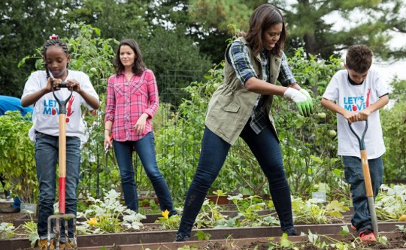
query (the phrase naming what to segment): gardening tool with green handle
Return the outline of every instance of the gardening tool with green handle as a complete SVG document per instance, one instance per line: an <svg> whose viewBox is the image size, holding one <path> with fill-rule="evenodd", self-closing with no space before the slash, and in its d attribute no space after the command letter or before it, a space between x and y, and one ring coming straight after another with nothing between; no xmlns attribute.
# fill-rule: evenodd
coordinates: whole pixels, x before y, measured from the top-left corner
<svg viewBox="0 0 406 250"><path fill-rule="evenodd" d="M378 235L378 226L376 213L375 209L373 192L372 185L369 168L367 153L364 140L366 132L368 128L368 122L366 119L365 123L365 127L361 137L359 137L355 131L353 129L350 122L348 122L350 129L352 132L356 137L358 139L361 156L361 160L363 172L365 186L368 205L372 223L373 228L373 232L376 238Z"/></svg>
<svg viewBox="0 0 406 250"><path fill-rule="evenodd" d="M51 234L52 222L55 221L55 235L56 249L59 249L60 235L61 231L60 229L61 221L64 220L65 224L65 241L67 246L69 241L68 238L68 220L73 219L74 233L73 239L74 249L77 249L76 230L76 216L73 214L65 214L65 197L66 175L66 105L70 99L72 95L73 90L70 91L70 94L66 100L59 100L55 94L55 88L53 85L52 89L53 95L59 106L59 215L52 215L48 217L48 249L50 248L51 242ZM57 87L62 88L67 88L66 82L63 82Z"/></svg>

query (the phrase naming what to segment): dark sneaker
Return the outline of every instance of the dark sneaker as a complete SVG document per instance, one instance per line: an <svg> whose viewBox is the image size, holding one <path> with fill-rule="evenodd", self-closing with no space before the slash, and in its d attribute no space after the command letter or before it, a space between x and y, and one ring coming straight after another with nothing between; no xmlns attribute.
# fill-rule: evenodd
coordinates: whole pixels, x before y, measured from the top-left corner
<svg viewBox="0 0 406 250"><path fill-rule="evenodd" d="M174 216L179 214L175 211L174 211L170 213L169 216L169 217Z"/></svg>
<svg viewBox="0 0 406 250"><path fill-rule="evenodd" d="M185 236L181 234L177 234L175 240L175 242L182 242L187 241L189 240L189 236Z"/></svg>
<svg viewBox="0 0 406 250"><path fill-rule="evenodd" d="M293 227L291 228L290 228L284 231L284 233L285 233L289 236L297 236L298 235L294 227Z"/></svg>
<svg viewBox="0 0 406 250"><path fill-rule="evenodd" d="M373 232L373 230L369 229L365 229L363 230L359 233L359 237L361 238L362 243L373 243L377 241L375 236Z"/></svg>

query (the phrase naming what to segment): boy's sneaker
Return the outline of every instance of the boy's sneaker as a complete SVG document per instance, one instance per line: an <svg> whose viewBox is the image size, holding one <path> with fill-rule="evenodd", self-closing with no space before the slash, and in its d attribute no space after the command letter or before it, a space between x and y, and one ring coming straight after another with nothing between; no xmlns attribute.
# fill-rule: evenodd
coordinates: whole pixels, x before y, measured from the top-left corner
<svg viewBox="0 0 406 250"><path fill-rule="evenodd" d="M352 230L357 231L356 227L352 224L350 225L352 226L350 226Z"/></svg>
<svg viewBox="0 0 406 250"><path fill-rule="evenodd" d="M370 229L366 229L362 230L359 234L359 238L360 237L362 242L365 243L373 243L377 241L375 236L372 230Z"/></svg>
<svg viewBox="0 0 406 250"><path fill-rule="evenodd" d="M294 227L292 227L288 229L283 232L285 233L289 236L296 236L298 235Z"/></svg>
<svg viewBox="0 0 406 250"><path fill-rule="evenodd" d="M180 242L187 241L189 240L189 236L185 236L181 234L177 234L175 240L175 242Z"/></svg>
<svg viewBox="0 0 406 250"><path fill-rule="evenodd" d="M47 239L43 239L38 241L38 245L39 249L48 249L48 245L47 246L48 241ZM51 250L55 249L54 245L54 241L52 238L51 241L50 247L49 249L53 249Z"/></svg>

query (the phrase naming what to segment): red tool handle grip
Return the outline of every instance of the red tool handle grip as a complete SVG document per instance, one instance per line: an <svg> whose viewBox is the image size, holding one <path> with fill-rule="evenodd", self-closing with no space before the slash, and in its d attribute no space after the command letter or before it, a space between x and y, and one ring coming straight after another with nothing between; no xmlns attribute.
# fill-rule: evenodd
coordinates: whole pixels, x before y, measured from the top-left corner
<svg viewBox="0 0 406 250"><path fill-rule="evenodd" d="M66 177L59 177L59 214L65 214L65 193Z"/></svg>

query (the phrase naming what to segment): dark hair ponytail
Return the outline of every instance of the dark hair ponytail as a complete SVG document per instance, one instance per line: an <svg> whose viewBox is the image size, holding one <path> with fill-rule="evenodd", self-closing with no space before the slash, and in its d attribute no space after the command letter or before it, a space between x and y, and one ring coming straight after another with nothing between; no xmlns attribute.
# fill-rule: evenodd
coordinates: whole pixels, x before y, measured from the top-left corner
<svg viewBox="0 0 406 250"><path fill-rule="evenodd" d="M47 40L43 46L42 50L42 54L44 61L44 65L46 70L47 78L51 77L50 76L49 70L46 61L46 53L48 48L53 46L57 46L61 47L66 54L69 55L69 51L66 42L63 41L59 39L60 38L56 35L54 34L49 38L51 39Z"/></svg>

